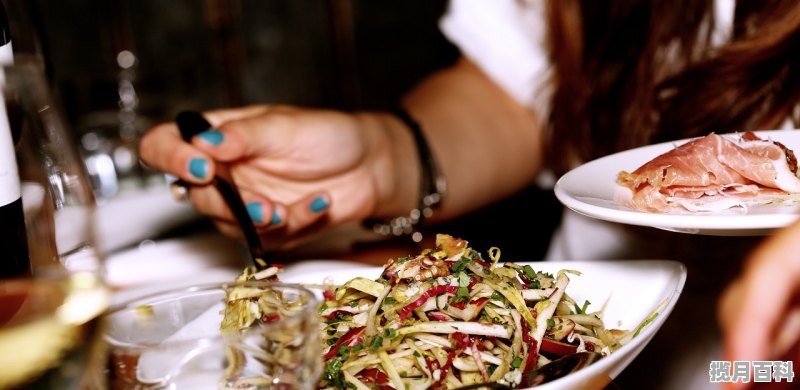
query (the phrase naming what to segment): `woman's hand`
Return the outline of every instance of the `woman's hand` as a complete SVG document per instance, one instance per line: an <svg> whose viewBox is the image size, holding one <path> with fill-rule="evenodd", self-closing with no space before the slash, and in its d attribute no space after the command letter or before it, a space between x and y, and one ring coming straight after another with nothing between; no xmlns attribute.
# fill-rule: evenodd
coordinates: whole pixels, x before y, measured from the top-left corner
<svg viewBox="0 0 800 390"><path fill-rule="evenodd" d="M724 292L719 307L719 319L724 336L725 360L732 361L759 361L794 360L795 374L800 357L797 344L800 340L800 223L796 223L768 239L749 257L741 274Z"/></svg>
<svg viewBox="0 0 800 390"><path fill-rule="evenodd" d="M242 234L231 213L214 187L208 185L214 176L216 162L227 164L253 220L262 236L266 248L287 247L311 232L347 221L359 221L366 218L399 215L415 206L416 186L401 183L417 183L416 156L410 135L400 122L390 115L368 114L349 114L335 111L302 109L297 107L261 105L207 112L203 114L214 128L194 136L190 145L182 140L175 123L161 124L148 131L141 140L140 151L143 160L152 168L169 173L193 184L189 193L191 201L200 212L213 218L218 228L225 234L241 238Z"/></svg>
<svg viewBox="0 0 800 390"><path fill-rule="evenodd" d="M141 140L140 153L144 161L153 168L172 174L194 184L189 196L199 211L213 217L221 232L241 237L241 233L221 197L209 183L214 174L214 160L228 165L260 232L264 248L284 247L318 229L367 218L388 218L405 215L418 205L420 186L420 164L412 133L399 119L390 114L372 113L349 114L336 111L262 105L204 113L214 129L195 136L190 144L183 142L174 123L162 124L150 130ZM542 164L540 134L541 124L537 113L523 106L509 96L465 57L452 66L436 72L415 86L402 100L404 106L421 125L447 180L447 196L431 220L443 220L466 213L515 193L533 182Z"/></svg>

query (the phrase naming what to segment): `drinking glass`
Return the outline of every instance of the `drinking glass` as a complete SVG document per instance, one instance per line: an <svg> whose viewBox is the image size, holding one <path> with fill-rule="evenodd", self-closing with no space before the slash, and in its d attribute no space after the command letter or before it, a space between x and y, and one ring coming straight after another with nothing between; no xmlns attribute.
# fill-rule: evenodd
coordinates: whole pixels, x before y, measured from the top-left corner
<svg viewBox="0 0 800 390"><path fill-rule="evenodd" d="M319 332L318 299L311 291L298 285L262 281L199 285L162 292L135 299L111 308L107 317L106 339L109 350L108 358L107 387L114 389L317 389L322 368L322 351Z"/></svg>
<svg viewBox="0 0 800 390"><path fill-rule="evenodd" d="M16 193L17 200L4 206L4 218L0 218L0 226L5 236L0 241L0 388L84 389L93 387L92 374L101 360L101 328L99 318L107 307L110 293L103 279L102 255L96 249L93 227L94 200L85 171L60 110L50 93L40 61L19 56L14 64L0 68L0 83L3 91L0 112L0 137L5 136L0 158L3 162L0 173L6 195Z"/></svg>

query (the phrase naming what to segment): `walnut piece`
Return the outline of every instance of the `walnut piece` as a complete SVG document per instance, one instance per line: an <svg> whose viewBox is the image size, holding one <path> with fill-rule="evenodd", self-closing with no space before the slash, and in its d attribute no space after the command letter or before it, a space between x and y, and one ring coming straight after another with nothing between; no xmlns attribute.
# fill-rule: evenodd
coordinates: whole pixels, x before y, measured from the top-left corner
<svg viewBox="0 0 800 390"><path fill-rule="evenodd" d="M399 279L419 281L425 280L431 278L446 276L450 275L449 267L443 260L427 255L420 255L413 259L399 264L392 260L388 266L388 270L392 273Z"/></svg>

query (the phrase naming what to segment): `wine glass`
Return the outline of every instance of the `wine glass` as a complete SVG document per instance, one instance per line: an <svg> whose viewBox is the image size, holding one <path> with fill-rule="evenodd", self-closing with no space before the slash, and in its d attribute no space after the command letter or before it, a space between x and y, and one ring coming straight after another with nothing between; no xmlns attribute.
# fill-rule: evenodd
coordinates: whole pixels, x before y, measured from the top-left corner
<svg viewBox="0 0 800 390"><path fill-rule="evenodd" d="M3 67L0 76L3 93L0 108L0 365L0 388L45 388L72 389L93 387L88 373L94 372L93 364L100 364L101 316L109 302L110 292L104 281L102 257L95 245L93 225L94 198L75 144L69 136L65 121L49 90L40 61L18 56L14 64Z"/></svg>

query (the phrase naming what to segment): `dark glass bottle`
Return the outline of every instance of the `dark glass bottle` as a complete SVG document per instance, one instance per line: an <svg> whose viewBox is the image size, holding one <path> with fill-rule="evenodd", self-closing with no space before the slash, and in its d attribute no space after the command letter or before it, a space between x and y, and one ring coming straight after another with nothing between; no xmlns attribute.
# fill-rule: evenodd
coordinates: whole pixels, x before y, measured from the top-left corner
<svg viewBox="0 0 800 390"><path fill-rule="evenodd" d="M0 93L0 279L30 275L30 264L21 193L20 181L17 167L14 140L9 123L6 104L4 95ZM8 18L4 6L0 2L0 67L13 63L13 53ZM0 86L3 82L0 77Z"/></svg>

